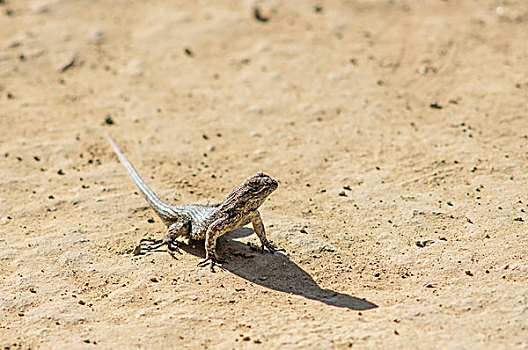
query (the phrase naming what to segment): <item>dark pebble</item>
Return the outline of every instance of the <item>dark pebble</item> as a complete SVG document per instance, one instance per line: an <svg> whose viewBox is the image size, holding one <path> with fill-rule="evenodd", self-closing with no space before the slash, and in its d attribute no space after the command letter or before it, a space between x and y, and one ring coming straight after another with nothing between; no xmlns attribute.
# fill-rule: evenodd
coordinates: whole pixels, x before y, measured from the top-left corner
<svg viewBox="0 0 528 350"><path fill-rule="evenodd" d="M253 11L254 18L258 21L263 22L265 22L264 23L269 21L269 18L264 16L263 15L258 7L255 7Z"/></svg>
<svg viewBox="0 0 528 350"><path fill-rule="evenodd" d="M114 125L115 123L111 116L109 115L107 115L105 119L105 124L110 125Z"/></svg>

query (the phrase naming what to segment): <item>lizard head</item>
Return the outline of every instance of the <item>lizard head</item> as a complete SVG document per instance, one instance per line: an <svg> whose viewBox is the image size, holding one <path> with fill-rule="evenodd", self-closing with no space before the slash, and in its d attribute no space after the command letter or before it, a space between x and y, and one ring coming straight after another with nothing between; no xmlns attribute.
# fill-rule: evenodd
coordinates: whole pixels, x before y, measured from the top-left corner
<svg viewBox="0 0 528 350"><path fill-rule="evenodd" d="M229 206L233 206L233 209L249 211L258 209L269 195L278 187L278 182L267 175L263 173L258 173L254 176L253 176L242 183L230 194L226 200Z"/></svg>
<svg viewBox="0 0 528 350"><path fill-rule="evenodd" d="M255 196L263 196L265 200L278 186L278 182L267 175L263 173L259 173L245 181L245 183L249 192L250 193Z"/></svg>

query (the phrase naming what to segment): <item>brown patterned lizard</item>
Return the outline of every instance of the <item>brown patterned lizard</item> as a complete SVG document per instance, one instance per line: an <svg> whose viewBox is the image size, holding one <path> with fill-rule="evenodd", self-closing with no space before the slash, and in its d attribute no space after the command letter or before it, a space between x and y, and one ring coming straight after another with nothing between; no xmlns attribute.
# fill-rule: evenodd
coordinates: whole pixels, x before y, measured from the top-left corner
<svg viewBox="0 0 528 350"><path fill-rule="evenodd" d="M159 240L143 239L142 242L150 242L147 246L148 250L156 249L166 244L169 252L178 250L176 238L181 236L196 240L205 240L206 258L197 265L202 266L210 265L213 272L216 264L222 262L216 255L216 241L218 237L230 231L251 223L262 244L262 250L266 247L272 254L278 250L267 239L263 223L258 209L266 199L278 186L278 182L265 174L259 173L240 184L231 193L222 203L215 205L199 205L195 204L183 205L168 204L162 200L148 187L108 133L106 135L118 157L136 186L152 208L168 227L168 233L164 238Z"/></svg>

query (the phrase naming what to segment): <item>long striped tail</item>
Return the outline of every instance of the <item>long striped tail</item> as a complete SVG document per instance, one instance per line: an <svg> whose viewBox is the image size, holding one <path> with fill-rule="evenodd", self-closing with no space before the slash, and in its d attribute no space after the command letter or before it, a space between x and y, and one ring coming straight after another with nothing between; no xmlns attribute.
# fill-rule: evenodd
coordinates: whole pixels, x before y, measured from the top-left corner
<svg viewBox="0 0 528 350"><path fill-rule="evenodd" d="M170 224L176 215L171 206L159 198L149 187L143 180L129 161L111 137L107 131L104 131L116 154L126 169L131 179L138 188L148 203L166 224Z"/></svg>

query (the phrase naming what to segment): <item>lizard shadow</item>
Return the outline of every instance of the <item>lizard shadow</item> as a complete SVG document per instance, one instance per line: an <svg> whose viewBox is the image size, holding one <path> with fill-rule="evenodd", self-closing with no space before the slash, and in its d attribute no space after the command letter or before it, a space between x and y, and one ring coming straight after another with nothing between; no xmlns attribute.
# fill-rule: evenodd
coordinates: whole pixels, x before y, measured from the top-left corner
<svg viewBox="0 0 528 350"><path fill-rule="evenodd" d="M242 228L233 231L219 238L217 247L219 256L228 260L228 264L223 264L222 268L249 281L273 290L299 295L309 299L322 302L328 305L356 310L366 310L379 307L366 300L328 289L322 289L307 272L293 262L284 254L280 252L275 254L256 252L255 247L233 240L253 234L253 230L246 228ZM201 258L205 258L205 251L203 241L189 241L188 245L182 243L178 246L186 252Z"/></svg>

